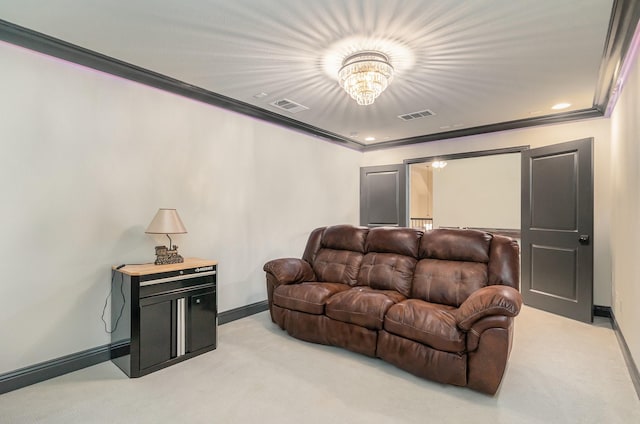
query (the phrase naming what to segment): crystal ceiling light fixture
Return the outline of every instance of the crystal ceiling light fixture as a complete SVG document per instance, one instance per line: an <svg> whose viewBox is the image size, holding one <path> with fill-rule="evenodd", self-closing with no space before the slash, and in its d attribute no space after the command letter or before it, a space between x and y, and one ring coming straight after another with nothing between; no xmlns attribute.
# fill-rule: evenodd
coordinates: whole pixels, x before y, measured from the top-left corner
<svg viewBox="0 0 640 424"><path fill-rule="evenodd" d="M389 58L385 54L375 51L362 51L350 55L345 58L338 73L339 85L360 105L369 105L373 104L376 98L387 88L393 77L394 69L389 62Z"/></svg>

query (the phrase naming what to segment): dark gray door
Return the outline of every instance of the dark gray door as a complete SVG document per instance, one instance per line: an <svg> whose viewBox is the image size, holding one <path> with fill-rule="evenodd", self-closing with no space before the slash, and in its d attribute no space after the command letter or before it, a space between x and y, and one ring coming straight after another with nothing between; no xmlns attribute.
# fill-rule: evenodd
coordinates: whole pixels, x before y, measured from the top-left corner
<svg viewBox="0 0 640 424"><path fill-rule="evenodd" d="M406 165L399 164L360 168L360 225L373 227L378 226L407 226L406 185Z"/></svg>
<svg viewBox="0 0 640 424"><path fill-rule="evenodd" d="M585 322L592 322L593 299L593 212L592 139L583 139L522 152L522 293L525 304L554 313Z"/></svg>

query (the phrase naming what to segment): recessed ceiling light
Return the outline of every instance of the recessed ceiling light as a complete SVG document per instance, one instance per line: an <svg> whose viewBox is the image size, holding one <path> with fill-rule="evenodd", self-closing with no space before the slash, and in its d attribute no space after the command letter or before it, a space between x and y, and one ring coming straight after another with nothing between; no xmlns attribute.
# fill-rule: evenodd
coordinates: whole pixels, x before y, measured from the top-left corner
<svg viewBox="0 0 640 424"><path fill-rule="evenodd" d="M551 109L556 110L566 109L567 108L571 106L571 104L569 103L559 103L552 106Z"/></svg>
<svg viewBox="0 0 640 424"><path fill-rule="evenodd" d="M264 92L260 92L262 93L255 94L253 97L257 99L263 98L268 96L268 94Z"/></svg>
<svg viewBox="0 0 640 424"><path fill-rule="evenodd" d="M375 137L369 136L370 137L366 137L365 140L366 141L374 141L376 140Z"/></svg>

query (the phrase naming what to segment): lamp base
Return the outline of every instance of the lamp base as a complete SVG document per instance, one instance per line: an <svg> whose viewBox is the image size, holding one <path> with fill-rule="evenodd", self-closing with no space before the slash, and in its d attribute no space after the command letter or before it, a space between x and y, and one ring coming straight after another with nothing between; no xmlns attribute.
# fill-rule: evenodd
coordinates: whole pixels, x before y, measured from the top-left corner
<svg viewBox="0 0 640 424"><path fill-rule="evenodd" d="M177 253L178 246L174 244L173 248L170 249L165 246L155 246L156 257L156 261L154 263L157 265L162 265L180 263L184 263L184 258Z"/></svg>

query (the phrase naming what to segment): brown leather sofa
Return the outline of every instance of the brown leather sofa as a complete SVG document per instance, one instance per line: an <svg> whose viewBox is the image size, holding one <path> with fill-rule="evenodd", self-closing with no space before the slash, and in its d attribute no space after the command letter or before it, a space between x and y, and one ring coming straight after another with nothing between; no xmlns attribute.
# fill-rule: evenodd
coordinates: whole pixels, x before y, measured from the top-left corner
<svg viewBox="0 0 640 424"><path fill-rule="evenodd" d="M315 229L310 235L302 259L276 259L265 264L269 307L272 320L294 337L311 342L338 346L373 357L378 357L418 376L444 383L467 387L493 395L498 389L505 370L513 339L514 318L519 312L522 301L519 291L519 249L517 243L509 238L473 230L438 229L426 232L407 228L366 228L343 225Z"/></svg>

